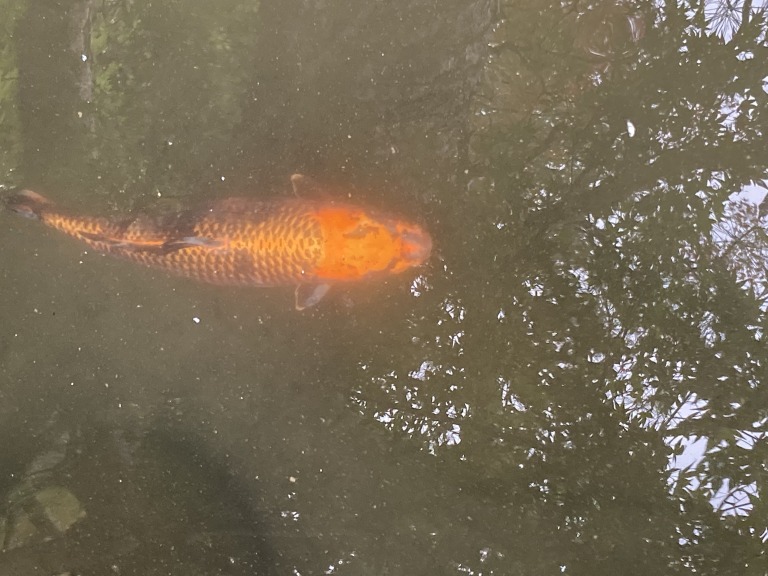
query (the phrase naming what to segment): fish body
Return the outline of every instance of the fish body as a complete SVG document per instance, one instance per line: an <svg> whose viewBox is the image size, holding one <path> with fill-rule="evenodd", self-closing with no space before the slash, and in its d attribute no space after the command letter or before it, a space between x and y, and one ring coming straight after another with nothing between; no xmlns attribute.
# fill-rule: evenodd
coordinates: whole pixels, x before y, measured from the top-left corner
<svg viewBox="0 0 768 576"><path fill-rule="evenodd" d="M39 220L49 226L84 242L93 249L212 284L265 287L276 286L296 286L296 308L301 309L317 304L332 284L356 281L379 275L395 274L421 264L429 257L432 244L429 234L415 224L351 204L297 199L258 200L246 198L229 198L181 212L157 216L141 215L125 219L116 219L71 215L58 209L46 199L35 192L24 190L6 199L7 208L19 214ZM294 175L294 187L300 177Z"/></svg>

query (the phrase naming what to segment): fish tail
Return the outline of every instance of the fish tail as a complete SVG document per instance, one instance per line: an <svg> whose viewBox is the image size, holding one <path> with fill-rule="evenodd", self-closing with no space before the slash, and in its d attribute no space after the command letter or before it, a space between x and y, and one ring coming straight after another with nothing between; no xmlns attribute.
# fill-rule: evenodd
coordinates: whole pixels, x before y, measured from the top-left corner
<svg viewBox="0 0 768 576"><path fill-rule="evenodd" d="M50 203L45 197L31 190L23 190L13 194L5 199L6 208L20 215L28 218L41 220L43 212Z"/></svg>

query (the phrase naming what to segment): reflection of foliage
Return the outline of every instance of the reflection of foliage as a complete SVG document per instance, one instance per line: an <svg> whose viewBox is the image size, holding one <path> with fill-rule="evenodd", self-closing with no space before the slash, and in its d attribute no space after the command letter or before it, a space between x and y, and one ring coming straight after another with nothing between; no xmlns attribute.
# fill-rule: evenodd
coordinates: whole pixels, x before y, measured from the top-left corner
<svg viewBox="0 0 768 576"><path fill-rule="evenodd" d="M736 282L751 292L764 309L768 303L768 234L765 221L761 218L757 206L744 200L728 203L723 220L713 229L717 255L732 271L736 278Z"/></svg>
<svg viewBox="0 0 768 576"><path fill-rule="evenodd" d="M95 99L100 137L100 161L110 166L107 190L122 189L138 184L143 192L163 192L200 179L211 181L220 175L217 154L226 149L233 129L240 120L240 100L246 79L251 72L242 56L253 53L254 36L251 32L258 3L231 0L197 5L194 11L182 2L142 2L114 0L103 5L94 17L92 49L95 63Z"/></svg>
<svg viewBox="0 0 768 576"><path fill-rule="evenodd" d="M17 168L19 160L21 143L19 119L17 111L17 84L18 74L17 70L15 44L13 40L15 26L25 7L25 2L21 0L0 0L0 11L3 15L0 25L0 170L3 180L10 178L10 174Z"/></svg>
<svg viewBox="0 0 768 576"><path fill-rule="evenodd" d="M752 6L751 0L708 0L704 6L704 15L708 28L721 38L726 39L731 39L740 26L745 14L747 15L751 12Z"/></svg>
<svg viewBox="0 0 768 576"><path fill-rule="evenodd" d="M371 386L353 398L354 403L388 428L408 436L427 436L430 451L434 452L437 447L456 443L461 437L460 423L468 414L468 406L462 398L466 392L461 385L466 375L458 357L461 353L463 331L461 327L464 313L460 304L446 300L443 304L444 316L438 323L456 327L456 331L445 336L441 335L435 338L435 345L454 351L455 357L445 364L435 365L429 360L416 360L428 346L427 342L420 338L414 340L414 367L406 375L391 371L372 378ZM365 365L361 367L365 374L377 373L378 366Z"/></svg>
<svg viewBox="0 0 768 576"><path fill-rule="evenodd" d="M369 404L357 402L389 427L426 440L429 449L448 458L454 453L483 472L465 481L480 484L500 502L524 502L527 495L563 508L557 529L571 543L584 538L560 564L570 568L589 556L593 573L608 572L617 549L637 551L642 563L615 569L614 573L678 573L692 569L713 574L735 554L754 573L763 573L767 479L765 471L768 406L764 297L765 235L753 211L731 209L718 229L727 197L766 175L765 135L768 131L768 102L763 83L768 71L764 14L743 9L732 43L704 33L703 2L691 6L622 2L624 13L647 23L645 37L626 40L612 53L609 66L584 57L578 24L595 3L547 3L513 4L493 34L493 50L476 104L471 141L472 175L456 229L470 222L484 223L468 231L470 254L446 254L445 287L435 278L435 291L454 294L436 305L437 332L424 346L411 374L384 372L370 379ZM712 240L729 228L741 230L727 243ZM471 271L451 270L452 260L472 262ZM699 455L682 452L699 438Z"/></svg>

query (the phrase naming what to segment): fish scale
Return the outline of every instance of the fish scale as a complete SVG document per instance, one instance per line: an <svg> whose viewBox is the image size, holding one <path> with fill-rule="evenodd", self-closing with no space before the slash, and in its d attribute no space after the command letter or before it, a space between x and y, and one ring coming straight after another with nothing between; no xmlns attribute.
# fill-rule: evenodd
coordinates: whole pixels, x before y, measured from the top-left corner
<svg viewBox="0 0 768 576"><path fill-rule="evenodd" d="M271 211L270 217L258 223L251 222L238 215L221 215L214 209L195 226L192 232L194 237L214 239L220 245L213 247L192 245L168 254L145 251L127 251L119 247L109 251L149 266L162 268L206 282L227 285L244 285L275 286L296 284L310 280L304 271L313 269L322 257L319 226L312 219L309 207L293 202L276 211ZM164 243L174 238L160 231L144 229L134 231L136 238L157 237ZM287 218L294 225L288 228L280 223Z"/></svg>

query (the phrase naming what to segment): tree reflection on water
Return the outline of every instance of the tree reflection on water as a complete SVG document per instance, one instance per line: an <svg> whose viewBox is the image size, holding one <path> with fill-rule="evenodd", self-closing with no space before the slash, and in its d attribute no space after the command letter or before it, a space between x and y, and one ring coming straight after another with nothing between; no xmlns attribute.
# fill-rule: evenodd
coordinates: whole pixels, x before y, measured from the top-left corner
<svg viewBox="0 0 768 576"><path fill-rule="evenodd" d="M280 294L235 295L145 282L118 270L113 278L99 278L92 261L66 277L78 287L62 294L61 271L75 266L14 232L5 234L15 263L3 269L10 287L0 313L12 336L0 336L7 378L0 430L12 441L1 458L14 473L0 483L7 493L44 446L49 429L64 429L77 447L61 481L88 506L77 525L131 545L105 547L105 559L81 554L94 540L75 535L68 553L39 543L0 558L0 565L97 570L114 564L144 574L162 573L170 563L189 572L305 574L762 574L768 570L765 492L767 449L765 219L756 204L733 197L746 186L765 188L768 63L765 8L757 2L525 1L363 2L195 3L108 2L91 6L93 104L81 106L82 72L48 81L36 64L65 55L68 42L39 43L64 17L38 19L30 3L7 0L19 37L6 43L3 72L15 70L9 55L17 49L22 107L7 106L15 94L0 92L0 121L15 138L1 160L7 180L62 188L74 203L99 200L121 212L173 195L180 201L276 188L297 170L331 182L345 182L356 199L412 214L428 226L436 243L430 264L386 285L338 287L316 310L302 316L279 308ZM118 479L130 488L124 502L103 487ZM41 313L30 336L28 310L48 310L54 301L58 315ZM141 535L147 517L165 528ZM61 382L97 383L88 391ZM44 282L32 265L46 261Z"/></svg>

